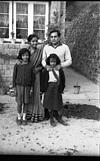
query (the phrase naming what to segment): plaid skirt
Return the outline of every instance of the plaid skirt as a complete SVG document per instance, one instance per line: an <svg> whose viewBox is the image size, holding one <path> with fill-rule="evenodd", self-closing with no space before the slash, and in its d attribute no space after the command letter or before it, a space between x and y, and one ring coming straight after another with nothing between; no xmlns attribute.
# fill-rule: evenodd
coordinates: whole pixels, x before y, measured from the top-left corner
<svg viewBox="0 0 100 161"><path fill-rule="evenodd" d="M59 91L57 83L53 82L49 82L51 83L48 83L48 87L46 92L44 94L43 107L48 109L49 110L53 110L60 111L61 110L63 106L62 95Z"/></svg>

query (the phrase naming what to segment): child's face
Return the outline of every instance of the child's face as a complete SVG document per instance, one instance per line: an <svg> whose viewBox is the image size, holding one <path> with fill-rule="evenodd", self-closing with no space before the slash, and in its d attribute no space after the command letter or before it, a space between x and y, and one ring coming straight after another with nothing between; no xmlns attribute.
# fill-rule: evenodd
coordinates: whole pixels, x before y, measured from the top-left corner
<svg viewBox="0 0 100 161"><path fill-rule="evenodd" d="M52 58L50 58L50 65L51 67L55 67L56 65L56 59Z"/></svg>
<svg viewBox="0 0 100 161"><path fill-rule="evenodd" d="M36 48L38 43L38 41L37 37L33 37L30 42L30 45L34 48Z"/></svg>
<svg viewBox="0 0 100 161"><path fill-rule="evenodd" d="M24 62L28 62L29 56L28 52L26 52L22 55L22 59Z"/></svg>

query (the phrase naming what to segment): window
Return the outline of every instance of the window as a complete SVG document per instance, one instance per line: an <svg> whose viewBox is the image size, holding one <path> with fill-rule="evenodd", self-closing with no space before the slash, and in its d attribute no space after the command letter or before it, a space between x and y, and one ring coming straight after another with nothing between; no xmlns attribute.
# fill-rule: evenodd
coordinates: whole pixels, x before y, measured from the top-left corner
<svg viewBox="0 0 100 161"><path fill-rule="evenodd" d="M16 38L26 38L28 34L28 4L20 3L16 3Z"/></svg>
<svg viewBox="0 0 100 161"><path fill-rule="evenodd" d="M9 38L10 36L10 32L11 24L10 26L11 17L10 19L11 9L10 11L11 7L11 3L4 1L3 3L1 0L0 5L0 38Z"/></svg>
<svg viewBox="0 0 100 161"><path fill-rule="evenodd" d="M28 35L33 33L33 32L37 33L40 39L40 40L44 40L46 37L47 30L48 26L48 13L49 15L48 7L48 3L50 2L41 2L31 1L1 1L0 4L0 38L4 38L8 40L12 39L12 37L11 33L14 33L14 37L17 41L21 41L22 39L26 39Z"/></svg>
<svg viewBox="0 0 100 161"><path fill-rule="evenodd" d="M48 21L48 2L37 2L33 1L35 2L25 1L19 1L17 2L18 1L14 2L14 29L15 37L17 40L26 39L28 35L33 33L33 32L37 33L38 37L39 35L40 40L44 40L46 37Z"/></svg>
<svg viewBox="0 0 100 161"><path fill-rule="evenodd" d="M34 4L33 7L33 30L36 34L37 32L37 35L41 38L39 39L44 39L45 31L45 12L46 8L44 4Z"/></svg>

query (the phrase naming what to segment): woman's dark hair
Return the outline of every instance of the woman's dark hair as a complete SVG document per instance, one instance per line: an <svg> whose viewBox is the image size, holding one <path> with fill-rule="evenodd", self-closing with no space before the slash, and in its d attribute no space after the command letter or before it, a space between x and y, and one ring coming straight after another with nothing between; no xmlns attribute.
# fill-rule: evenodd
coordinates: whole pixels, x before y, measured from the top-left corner
<svg viewBox="0 0 100 161"><path fill-rule="evenodd" d="M21 49L20 49L18 54L17 59L22 60L22 56L26 51L29 55L29 57L28 61L30 61L30 56L31 56L30 52L27 48L23 48Z"/></svg>
<svg viewBox="0 0 100 161"><path fill-rule="evenodd" d="M30 34L27 39L29 43L31 40L33 39L31 38L37 37L35 38L39 39L37 35L34 33L32 34Z"/></svg>
<svg viewBox="0 0 100 161"><path fill-rule="evenodd" d="M50 58L52 58L56 59L56 65L59 65L61 62L58 56L54 53L50 54L50 55L46 60L46 64L49 65L50 65Z"/></svg>
<svg viewBox="0 0 100 161"><path fill-rule="evenodd" d="M49 38L51 34L55 32L57 32L59 38L61 35L60 30L58 29L53 29L48 32L48 36Z"/></svg>

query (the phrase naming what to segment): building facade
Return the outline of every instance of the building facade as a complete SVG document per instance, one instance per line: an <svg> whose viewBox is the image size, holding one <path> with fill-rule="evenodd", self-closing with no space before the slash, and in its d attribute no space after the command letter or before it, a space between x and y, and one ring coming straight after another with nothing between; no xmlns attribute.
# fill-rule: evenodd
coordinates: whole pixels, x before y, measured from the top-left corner
<svg viewBox="0 0 100 161"><path fill-rule="evenodd" d="M37 33L39 37L39 41L42 42L47 39L47 34L48 28L50 24L54 24L59 25L62 31L62 36L64 37L65 16L66 2L67 1L0 1L0 87L5 87L9 86L12 82L13 67L16 61L17 60L13 57L19 53L20 48L27 47L27 36L33 33L33 32Z"/></svg>
<svg viewBox="0 0 100 161"><path fill-rule="evenodd" d="M16 61L15 56L19 53L20 48L27 47L28 43L27 42L27 36L34 32L38 34L40 43L47 39L47 35L48 29L52 24L60 27L62 38L65 42L70 47L71 53L73 60L72 67L84 75L89 79L97 83L100 82L100 67L99 63L100 59L99 38L100 36L98 19L100 19L100 4L93 4L92 7L86 7L84 12L71 22L67 22L68 16L68 2L64 1L0 1L0 88L2 87L7 88L12 82L13 67ZM71 11L71 15L75 12ZM77 2L79 6L79 2L77 1ZM96 36L91 36L94 34ZM74 26L73 24L74 21Z"/></svg>
<svg viewBox="0 0 100 161"><path fill-rule="evenodd" d="M34 32L38 34L41 41L42 40L46 39L47 32L48 28L48 25L51 23L55 24L55 23L60 25L61 27L63 22L64 24L64 15L66 3L65 1L61 2L62 1L25 1L0 1L0 40L5 42L12 42L12 38L16 43L20 43L26 40L28 35L29 35Z"/></svg>

